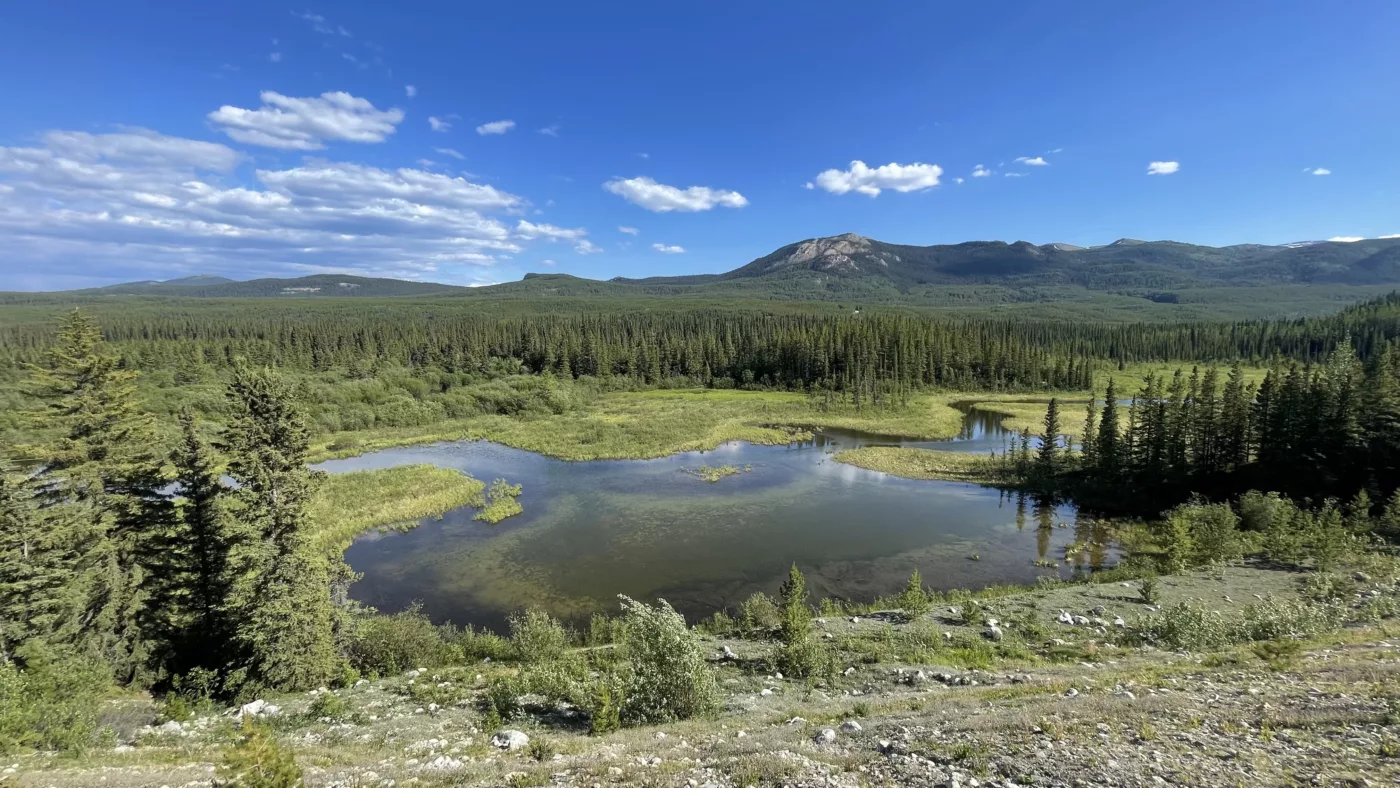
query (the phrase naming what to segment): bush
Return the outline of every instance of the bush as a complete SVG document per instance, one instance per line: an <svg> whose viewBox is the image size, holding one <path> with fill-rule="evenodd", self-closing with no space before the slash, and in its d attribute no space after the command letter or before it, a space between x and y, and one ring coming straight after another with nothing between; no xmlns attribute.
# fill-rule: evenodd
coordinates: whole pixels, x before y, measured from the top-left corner
<svg viewBox="0 0 1400 788"><path fill-rule="evenodd" d="M1231 631L1221 614L1193 604L1179 603L1169 608L1144 618L1131 628L1130 633L1138 641L1160 647L1181 650L1208 650L1228 645L1231 641Z"/></svg>
<svg viewBox="0 0 1400 788"><path fill-rule="evenodd" d="M304 785L301 770L296 764L292 752L280 746L268 728L263 725L244 722L242 740L234 747L228 750L219 771L223 780L223 784L240 788L300 788Z"/></svg>
<svg viewBox="0 0 1400 788"><path fill-rule="evenodd" d="M1303 600L1281 599L1270 597L1261 602L1249 605L1244 611L1238 636L1240 640L1255 641L1298 639L1306 638L1335 629L1341 624L1342 611L1334 605L1316 603Z"/></svg>
<svg viewBox="0 0 1400 788"><path fill-rule="evenodd" d="M327 718L333 721L338 721L349 717L351 712L349 706L344 699L330 692L317 693L308 708L306 716L314 721Z"/></svg>
<svg viewBox="0 0 1400 788"><path fill-rule="evenodd" d="M99 695L111 684L107 667L76 659L54 659L34 646L20 648L20 655L27 664L23 670L13 663L0 663L0 753L30 748L63 751L80 751L92 745L97 728L96 714L99 706Z"/></svg>
<svg viewBox="0 0 1400 788"><path fill-rule="evenodd" d="M625 680L616 673L605 673L597 678L590 688L590 701L588 707L590 718L590 734L599 735L619 730L621 726L621 709L625 702Z"/></svg>
<svg viewBox="0 0 1400 788"><path fill-rule="evenodd" d="M1305 577L1299 583L1299 591L1302 596L1313 601L1330 601L1344 599L1350 596L1355 588L1355 583L1349 578L1328 572L1316 572Z"/></svg>
<svg viewBox="0 0 1400 788"><path fill-rule="evenodd" d="M522 612L513 615L508 619L511 649L515 658L523 662L543 662L558 659L569 645L569 636L561 624L541 608L531 607Z"/></svg>
<svg viewBox="0 0 1400 788"><path fill-rule="evenodd" d="M1155 605L1160 602L1160 584L1158 578L1154 575L1149 575L1142 578L1139 588L1139 598L1144 604Z"/></svg>
<svg viewBox="0 0 1400 788"><path fill-rule="evenodd" d="M899 607L912 619L922 618L930 609L930 601L927 593L923 587L920 574L916 568L911 574L907 582L906 588L902 591L898 598Z"/></svg>
<svg viewBox="0 0 1400 788"><path fill-rule="evenodd" d="M525 693L539 695L550 701L563 701L576 705L582 705L587 702L586 686L589 678L588 666L579 658L562 658L555 660L530 664L519 675L519 687Z"/></svg>
<svg viewBox="0 0 1400 788"><path fill-rule="evenodd" d="M656 724L710 713L718 706L718 694L714 675L704 658L698 637L686 625L683 617L662 599L654 608L621 595L626 621L625 653L631 670L621 718L631 724Z"/></svg>
<svg viewBox="0 0 1400 788"><path fill-rule="evenodd" d="M525 693L522 684L515 676L497 676L488 681L482 696L484 708L488 718L489 728L508 720L520 711L519 696Z"/></svg>
<svg viewBox="0 0 1400 788"><path fill-rule="evenodd" d="M388 676L419 667L435 667L462 662L462 649L445 640L441 631L423 614L417 605L392 616L376 615L363 617L357 621L346 648L347 654L352 665L361 672Z"/></svg>
<svg viewBox="0 0 1400 788"><path fill-rule="evenodd" d="M477 630L470 625L460 628L450 625L444 625L442 632L443 639L457 647L467 661L478 661L489 658L494 661L512 658L514 652L510 641L496 633L484 628Z"/></svg>
<svg viewBox="0 0 1400 788"><path fill-rule="evenodd" d="M588 645L594 647L608 645L618 642L623 639L623 622L619 619L610 617L600 613L594 613L590 619L589 629L586 640ZM719 622L723 612L716 612L715 621Z"/></svg>
<svg viewBox="0 0 1400 788"><path fill-rule="evenodd" d="M831 650L822 643L809 636L795 643L781 642L776 645L770 658L774 670L795 678L833 677L836 671L835 657Z"/></svg>
<svg viewBox="0 0 1400 788"><path fill-rule="evenodd" d="M778 607L772 599L766 594L760 592L752 595L740 604L739 615L740 625L744 632L751 634L762 632L766 633L780 626L781 616Z"/></svg>

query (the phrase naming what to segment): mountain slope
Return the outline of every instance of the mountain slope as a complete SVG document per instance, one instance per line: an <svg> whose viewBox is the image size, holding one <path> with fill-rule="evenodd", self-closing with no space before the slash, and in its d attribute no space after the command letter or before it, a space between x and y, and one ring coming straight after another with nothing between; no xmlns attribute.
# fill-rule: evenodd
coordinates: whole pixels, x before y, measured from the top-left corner
<svg viewBox="0 0 1400 788"><path fill-rule="evenodd" d="M150 281L113 285L92 290L69 291L75 294L169 295L190 297L227 298L252 297L368 297L450 295L471 289L453 285L340 275L315 275L288 279L272 278L243 281L236 281L222 277L202 275L160 282Z"/></svg>

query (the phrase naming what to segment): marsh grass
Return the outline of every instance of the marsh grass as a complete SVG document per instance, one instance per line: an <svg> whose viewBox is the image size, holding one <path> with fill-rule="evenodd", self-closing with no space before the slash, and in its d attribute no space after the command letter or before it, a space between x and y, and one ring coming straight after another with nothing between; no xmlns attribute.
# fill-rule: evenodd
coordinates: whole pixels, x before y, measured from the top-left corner
<svg viewBox="0 0 1400 788"><path fill-rule="evenodd" d="M992 484L1003 480L1004 475L1000 463L987 455L901 447L864 447L840 452L833 457L835 461L911 479L941 480Z"/></svg>
<svg viewBox="0 0 1400 788"><path fill-rule="evenodd" d="M721 466L702 466L692 469L685 469L685 472L709 483L715 483L726 477L751 471L751 466L746 465L743 469L736 466L728 465Z"/></svg>
<svg viewBox="0 0 1400 788"><path fill-rule="evenodd" d="M522 491L521 485L511 485L503 479L495 479L484 497L479 492L469 504L481 509L472 519L494 524L524 511L517 499Z"/></svg>
<svg viewBox="0 0 1400 788"><path fill-rule="evenodd" d="M314 528L313 543L318 548L336 551L345 550L357 535L376 527L413 527L419 520L465 506L481 494L484 484L463 472L424 464L330 475L326 477L310 508L309 515Z"/></svg>

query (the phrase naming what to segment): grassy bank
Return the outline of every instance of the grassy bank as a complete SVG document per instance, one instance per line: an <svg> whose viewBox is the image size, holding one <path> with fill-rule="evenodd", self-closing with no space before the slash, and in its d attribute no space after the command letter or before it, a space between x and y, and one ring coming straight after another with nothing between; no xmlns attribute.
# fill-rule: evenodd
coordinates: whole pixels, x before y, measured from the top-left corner
<svg viewBox="0 0 1400 788"><path fill-rule="evenodd" d="M712 449L725 442L740 440L762 445L778 445L811 438L811 427L836 428L928 439L949 438L959 433L963 415L951 405L968 397L953 391L919 395L906 407L875 411L843 407L824 409L799 393L710 390L660 390L641 392L616 392L601 396L583 408L565 413L527 417L485 416L416 428L347 432L326 436L312 448L316 460L349 456L390 447L447 440L484 439L562 459L574 460L654 458L682 452Z"/></svg>
<svg viewBox="0 0 1400 788"><path fill-rule="evenodd" d="M979 454L896 447L863 447L837 453L834 457L836 461L867 469L913 479L954 481L987 484L995 483L999 477L996 465L988 456Z"/></svg>
<svg viewBox="0 0 1400 788"><path fill-rule="evenodd" d="M481 495L485 484L461 471L428 465L413 465L378 470L333 474L326 478L311 508L310 515L315 528L314 543L328 550L344 550L356 536L373 528L408 524L470 504Z"/></svg>

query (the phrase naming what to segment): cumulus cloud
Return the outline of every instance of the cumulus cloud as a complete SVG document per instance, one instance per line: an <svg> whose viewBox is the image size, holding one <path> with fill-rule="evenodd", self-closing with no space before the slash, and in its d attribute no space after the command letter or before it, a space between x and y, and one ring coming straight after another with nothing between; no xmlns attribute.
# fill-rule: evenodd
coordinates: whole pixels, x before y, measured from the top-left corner
<svg viewBox="0 0 1400 788"><path fill-rule="evenodd" d="M516 123L512 120L500 120L483 124L476 127L476 132L480 135L484 136L491 135L503 135L515 127Z"/></svg>
<svg viewBox="0 0 1400 788"><path fill-rule="evenodd" d="M604 252L602 248L595 245L586 239L582 239L575 244L574 249L578 254L585 255Z"/></svg>
<svg viewBox="0 0 1400 788"><path fill-rule="evenodd" d="M1015 159L1016 162L1031 166L1048 166L1049 162L1042 157L1026 157L1022 156Z"/></svg>
<svg viewBox="0 0 1400 788"><path fill-rule="evenodd" d="M323 150L326 141L376 143L385 141L405 116L400 109L379 110L369 101L344 92L327 92L316 98L292 98L270 90L259 94L263 105L257 109L247 109L226 105L206 116L232 139L243 143L289 150Z"/></svg>
<svg viewBox="0 0 1400 788"><path fill-rule="evenodd" d="M519 220L516 230L522 237L529 239L544 238L552 240L579 240L588 234L584 228L563 228L548 224L535 224L525 220Z"/></svg>
<svg viewBox="0 0 1400 788"><path fill-rule="evenodd" d="M734 208L741 208L748 204L747 198L735 191L716 189L704 186L691 186L684 189L660 183L649 177L639 177L628 179L616 179L602 184L606 190L650 211L663 213L675 211L686 212L696 212L710 210L718 206Z"/></svg>
<svg viewBox="0 0 1400 788"><path fill-rule="evenodd" d="M657 251L666 254L680 254L686 252L683 247L676 245L668 245L659 243L655 243L651 247Z"/></svg>
<svg viewBox="0 0 1400 788"><path fill-rule="evenodd" d="M0 147L0 244L7 252L0 264L0 280L36 287L64 283L91 284L91 272L122 279L165 278L190 273L215 272L257 276L350 271L384 276L474 279L471 271L522 250L528 242L553 238L593 252L580 230L517 222L510 226L495 215L518 212L528 205L522 198L489 185L419 168L386 169L353 163L309 160L290 168L255 169L247 183L235 185L229 181L240 160L238 152L217 143L169 137L145 130L127 129L111 134L51 131L34 147Z"/></svg>
<svg viewBox="0 0 1400 788"><path fill-rule="evenodd" d="M1147 174L1152 175L1169 175L1178 172L1180 167L1179 163L1175 161L1151 161L1147 168Z"/></svg>
<svg viewBox="0 0 1400 788"><path fill-rule="evenodd" d="M404 86L406 97L412 98L416 96L418 92L416 86L410 84Z"/></svg>
<svg viewBox="0 0 1400 788"><path fill-rule="evenodd" d="M626 226L618 226L618 231L625 234L636 236L640 234L640 230L638 228Z"/></svg>
<svg viewBox="0 0 1400 788"><path fill-rule="evenodd" d="M868 167L863 161L853 160L848 170L829 169L820 173L815 179L816 185L831 193L844 194L852 191L876 198L885 188L904 193L937 187L943 169L935 164L915 163L906 165L892 163L873 168Z"/></svg>
<svg viewBox="0 0 1400 788"><path fill-rule="evenodd" d="M439 147L433 147L433 150L439 154L448 156L460 160L464 160L465 156L453 148Z"/></svg>
<svg viewBox="0 0 1400 788"><path fill-rule="evenodd" d="M993 173L981 164L977 164L971 174L974 177L987 177Z"/></svg>
<svg viewBox="0 0 1400 788"><path fill-rule="evenodd" d="M1320 167L1309 170L1311 174L1317 176L1324 176L1332 174L1329 169Z"/></svg>
<svg viewBox="0 0 1400 788"><path fill-rule="evenodd" d="M451 123L444 119L434 116L429 116L428 121L432 131L445 133L451 129Z"/></svg>
<svg viewBox="0 0 1400 788"><path fill-rule="evenodd" d="M1365 240L1365 238L1360 236L1336 236L1328 239L1329 242L1352 243Z"/></svg>
<svg viewBox="0 0 1400 788"><path fill-rule="evenodd" d="M957 177L954 179L955 183L960 185L964 183L965 179L961 177Z"/></svg>
<svg viewBox="0 0 1400 788"><path fill-rule="evenodd" d="M538 129L538 133L548 136L554 137L558 137L560 128L559 124L554 124Z"/></svg>

